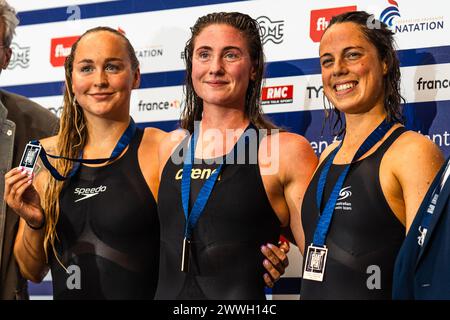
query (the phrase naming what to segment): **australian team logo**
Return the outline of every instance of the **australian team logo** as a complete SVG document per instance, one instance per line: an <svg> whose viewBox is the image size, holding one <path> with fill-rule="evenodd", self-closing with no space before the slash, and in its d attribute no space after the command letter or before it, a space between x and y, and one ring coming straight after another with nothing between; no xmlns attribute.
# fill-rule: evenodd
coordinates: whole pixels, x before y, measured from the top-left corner
<svg viewBox="0 0 450 320"><path fill-rule="evenodd" d="M390 6L384 9L380 15L380 21L381 21L390 27L392 27L394 19L394 18L399 17L400 17L400 14L397 1L392 0L388 0Z"/></svg>
<svg viewBox="0 0 450 320"><path fill-rule="evenodd" d="M342 188L339 193L339 198L336 200L340 201L345 199L351 196L352 194L352 192L350 190L351 186L347 186L349 187Z"/></svg>
<svg viewBox="0 0 450 320"><path fill-rule="evenodd" d="M351 212L352 210L352 202L350 198L352 195L351 186L347 186L347 187L342 188L339 193L339 197L338 198L335 206L335 210L339 210L342 212Z"/></svg>

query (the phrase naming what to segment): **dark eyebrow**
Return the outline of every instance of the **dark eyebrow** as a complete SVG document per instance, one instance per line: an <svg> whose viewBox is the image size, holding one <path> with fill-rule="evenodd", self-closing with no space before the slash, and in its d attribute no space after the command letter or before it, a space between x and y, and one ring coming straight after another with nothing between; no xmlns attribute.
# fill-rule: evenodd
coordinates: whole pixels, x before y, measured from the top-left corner
<svg viewBox="0 0 450 320"><path fill-rule="evenodd" d="M222 49L222 51L235 50L237 50L241 52L243 51L238 47L234 46L227 46ZM214 50L209 46L202 46L198 48L197 47L196 51L201 50L211 50L209 51Z"/></svg>
<svg viewBox="0 0 450 320"><path fill-rule="evenodd" d="M353 49L363 49L362 47L358 46L350 46L352 47L347 47L342 51L346 52Z"/></svg>
<svg viewBox="0 0 450 320"><path fill-rule="evenodd" d="M79 61L78 60L78 64L85 63L93 63L93 60L89 59L84 59Z"/></svg>
<svg viewBox="0 0 450 320"><path fill-rule="evenodd" d="M345 52L343 53L350 51L348 50L357 49L363 49L363 47L357 46L352 46L344 48L343 52ZM320 59L324 57L325 56L332 56L332 54L330 53L324 53L324 54L320 56Z"/></svg>
<svg viewBox="0 0 450 320"><path fill-rule="evenodd" d="M105 59L105 63L118 61L120 62L124 61L120 58L114 57L109 58ZM95 62L91 59L84 59L82 60L81 60L77 63L80 64L82 63L91 64Z"/></svg>
<svg viewBox="0 0 450 320"><path fill-rule="evenodd" d="M198 48L194 51L205 50L212 50L212 48L208 46L202 46Z"/></svg>
<svg viewBox="0 0 450 320"><path fill-rule="evenodd" d="M223 51L233 50L237 50L241 52L242 52L241 48L234 46L228 46L224 48L223 47Z"/></svg>
<svg viewBox="0 0 450 320"><path fill-rule="evenodd" d="M326 56L332 56L330 53L326 53L322 55L318 58L321 59Z"/></svg>
<svg viewBox="0 0 450 320"><path fill-rule="evenodd" d="M108 62L122 62L123 60L123 59L115 57L113 57L105 59L106 64Z"/></svg>

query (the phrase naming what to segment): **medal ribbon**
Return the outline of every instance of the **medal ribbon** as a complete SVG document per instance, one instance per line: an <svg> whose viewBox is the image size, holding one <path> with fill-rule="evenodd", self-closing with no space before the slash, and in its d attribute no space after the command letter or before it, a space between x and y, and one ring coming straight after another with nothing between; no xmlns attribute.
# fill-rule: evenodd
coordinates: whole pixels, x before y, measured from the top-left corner
<svg viewBox="0 0 450 320"><path fill-rule="evenodd" d="M40 157L44 165L49 171L56 180L63 181L75 175L79 168L81 163L90 164L101 164L115 159L120 156L127 146L128 146L136 131L136 125L133 119L131 117L130 122L127 128L122 135L119 140L112 152L110 158L92 159L82 159L82 152L79 158L71 158L47 154L44 148L42 148L40 153ZM60 174L53 166L49 161L48 157L56 159L62 159L70 161L75 162L75 163L68 175L65 177ZM29 143L35 145L40 145L40 142L38 140L34 140Z"/></svg>
<svg viewBox="0 0 450 320"><path fill-rule="evenodd" d="M210 197L212 190L223 167L224 160L209 177L208 177L200 190L198 195L190 212L189 211L189 203L191 180L192 165L194 161L194 155L198 139L197 130L195 130L187 151L184 157L183 169L181 186L182 204L186 221L185 228L185 239L190 240L194 229ZM245 132L251 128L257 129L251 123L246 129L233 148L232 152L234 152L236 147L241 139L245 136ZM224 159L225 161L226 156L225 154Z"/></svg>

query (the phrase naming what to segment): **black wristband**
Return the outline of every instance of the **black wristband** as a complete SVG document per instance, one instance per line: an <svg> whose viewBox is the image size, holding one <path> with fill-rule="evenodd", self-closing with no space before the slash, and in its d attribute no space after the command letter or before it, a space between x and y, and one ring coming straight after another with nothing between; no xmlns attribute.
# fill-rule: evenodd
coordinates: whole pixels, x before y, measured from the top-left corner
<svg viewBox="0 0 450 320"><path fill-rule="evenodd" d="M26 221L26 222L28 226L29 227L34 230L40 230L44 228L46 224L46 221L45 216L44 214L43 220L40 226L36 227L35 227L31 225Z"/></svg>

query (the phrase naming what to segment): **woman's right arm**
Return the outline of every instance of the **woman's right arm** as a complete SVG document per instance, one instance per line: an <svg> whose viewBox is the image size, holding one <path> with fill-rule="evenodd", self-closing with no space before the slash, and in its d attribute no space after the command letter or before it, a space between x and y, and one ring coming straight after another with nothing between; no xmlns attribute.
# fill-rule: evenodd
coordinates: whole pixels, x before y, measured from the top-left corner
<svg viewBox="0 0 450 320"><path fill-rule="evenodd" d="M34 230L28 227L24 219L21 217L14 247L14 253L21 273L23 277L37 283L42 281L49 269L47 264L43 247L44 235L44 229L38 230Z"/></svg>
<svg viewBox="0 0 450 320"><path fill-rule="evenodd" d="M35 177L29 176L14 168L5 175L5 198L9 207L15 211L20 217L19 226L14 247L14 253L21 272L24 277L34 282L40 282L48 271L43 247L43 243L45 228L38 230L32 229L30 225L36 228L45 224L43 210L40 204L40 200L38 182L43 175L40 171Z"/></svg>
<svg viewBox="0 0 450 320"><path fill-rule="evenodd" d="M35 282L40 282L45 276L49 269L47 264L43 246L45 231L45 227L38 230L32 228L36 228L42 226L45 222L43 209L41 205L41 198L44 194L44 186L51 178L47 170L39 163L41 168L36 173L31 176L24 174L18 168L14 168L5 175L5 198L9 207L15 211L20 217L19 227L16 237L14 248L14 253L21 273L25 278ZM50 138L43 143L46 150L50 149L49 142Z"/></svg>

